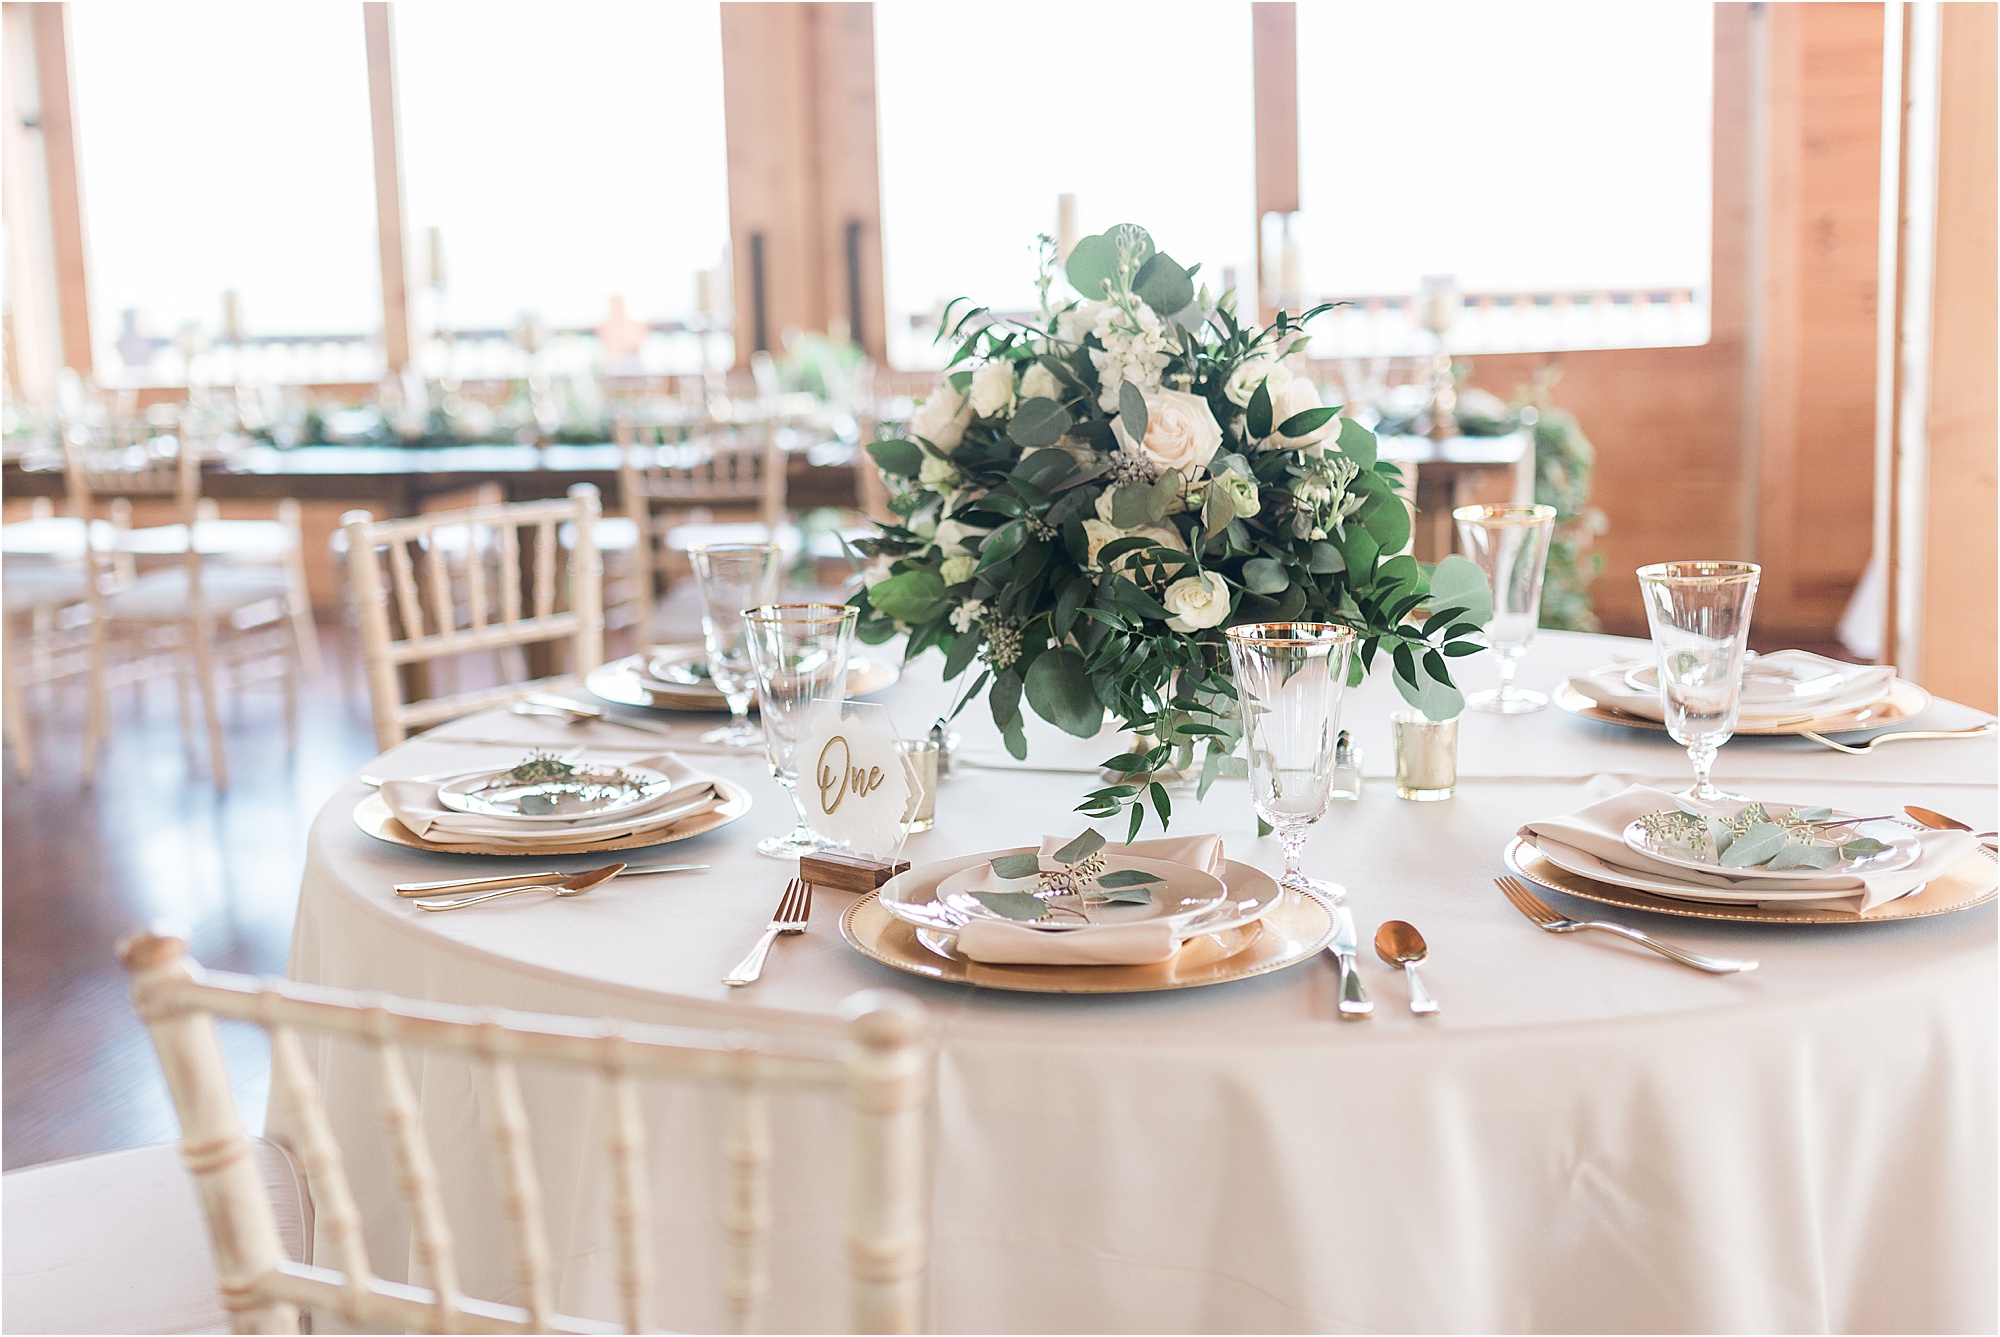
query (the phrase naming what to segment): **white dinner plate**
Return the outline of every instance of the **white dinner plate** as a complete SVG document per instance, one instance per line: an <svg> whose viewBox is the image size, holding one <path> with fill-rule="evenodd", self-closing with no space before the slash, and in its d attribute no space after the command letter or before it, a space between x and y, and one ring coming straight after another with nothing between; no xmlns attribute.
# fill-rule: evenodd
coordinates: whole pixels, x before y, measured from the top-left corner
<svg viewBox="0 0 2000 1337"><path fill-rule="evenodd" d="M1814 888L1775 888L1758 885L1735 888L1700 885L1663 876L1651 875L1616 866L1585 852L1557 841L1522 837L1528 848L1552 864L1579 876L1659 896L1707 903L1740 905L1792 901L1823 900L1846 894L1847 889L1822 887Z"/></svg>
<svg viewBox="0 0 2000 1337"><path fill-rule="evenodd" d="M1126 870L1150 874L1160 880L1146 886L1151 899L1141 904L1107 903L1090 906L1083 921L1064 915L1035 926L1070 932L1165 919L1177 933L1220 906L1228 893L1221 880L1203 870L1164 861L1107 852L1105 873ZM1033 879L1005 880L992 870L989 863L971 865L942 879L935 892L935 901L969 918L1006 919L979 901L974 892L1032 891ZM1034 854L1034 846L988 854L988 860L1007 854ZM1043 871L1058 871L1062 866L1046 856L1040 860Z"/></svg>
<svg viewBox="0 0 2000 1337"><path fill-rule="evenodd" d="M1823 869L1799 868L1727 867L1678 846L1649 839L1643 829L1643 820L1635 820L1623 830L1624 844L1636 853L1695 872L1750 881L1832 879L1888 873L1912 866L1921 856L1923 849L1916 833L1893 818L1859 823L1848 829L1855 835L1869 835L1887 847L1872 855L1848 859ZM1767 812L1781 814L1796 805L1763 804ZM1854 815L1836 811L1831 821Z"/></svg>
<svg viewBox="0 0 2000 1337"><path fill-rule="evenodd" d="M565 823L641 810L672 791L672 778L646 767L600 763L571 777L525 782L505 782L513 767L458 777L438 785L439 804L454 811L524 823Z"/></svg>

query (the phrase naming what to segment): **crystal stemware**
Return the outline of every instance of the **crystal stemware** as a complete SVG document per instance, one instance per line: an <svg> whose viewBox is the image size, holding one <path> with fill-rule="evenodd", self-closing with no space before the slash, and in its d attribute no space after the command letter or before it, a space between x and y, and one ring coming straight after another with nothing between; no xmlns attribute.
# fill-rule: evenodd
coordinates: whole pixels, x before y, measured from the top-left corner
<svg viewBox="0 0 2000 1337"><path fill-rule="evenodd" d="M1499 668L1499 688L1472 694L1466 701L1467 708L1490 713L1512 714L1529 713L1548 707L1548 696L1515 686L1516 667L1536 633L1547 559L1557 509L1546 505L1507 506L1473 505L1453 509L1461 549L1486 573L1493 592L1493 615L1483 634Z"/></svg>
<svg viewBox="0 0 2000 1337"><path fill-rule="evenodd" d="M1245 735L1253 805L1259 817L1280 835L1286 864L1280 882L1287 887L1338 899L1332 886L1307 877L1299 865L1308 828L1327 813L1332 796L1339 715L1355 638L1352 629L1331 623L1285 622L1235 626L1225 630Z"/></svg>
<svg viewBox="0 0 2000 1337"><path fill-rule="evenodd" d="M1702 804L1742 800L1712 785L1709 773L1720 747L1732 736L1738 714L1748 633L1760 572L1757 564L1725 561L1688 561L1647 565L1637 571L1656 655L1658 680L1667 730L1687 750L1696 776L1692 787L1679 796Z"/></svg>
<svg viewBox="0 0 2000 1337"><path fill-rule="evenodd" d="M743 609L776 603L782 561L778 545L766 543L695 544L688 550L703 605L702 625L710 679L728 702L731 723L702 734L702 741L738 748L754 748L764 743L762 732L748 723L747 708L758 683L745 636Z"/></svg>
<svg viewBox="0 0 2000 1337"><path fill-rule="evenodd" d="M798 793L798 747L816 707L844 700L847 663L858 613L852 605L803 603L763 605L742 610L745 634L760 696L762 730L773 778L792 796L798 823L788 835L760 840L758 852L777 858L796 858L833 847L812 829Z"/></svg>

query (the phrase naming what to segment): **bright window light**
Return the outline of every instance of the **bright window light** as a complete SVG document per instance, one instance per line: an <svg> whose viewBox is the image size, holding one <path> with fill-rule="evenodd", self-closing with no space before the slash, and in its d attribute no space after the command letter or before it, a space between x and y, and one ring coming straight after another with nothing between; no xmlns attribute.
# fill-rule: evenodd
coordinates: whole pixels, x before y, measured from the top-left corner
<svg viewBox="0 0 2000 1337"><path fill-rule="evenodd" d="M1099 3L940 4L882 0L874 6L889 358L900 367L940 366L947 352L932 343L939 308L958 295L999 310L1033 310L1037 234L1057 234L1057 196L1075 194L1079 236L1125 221L1146 225L1159 245L1219 290L1227 270L1248 284L1256 256L1250 8L1247 3Z"/></svg>
<svg viewBox="0 0 2000 1337"><path fill-rule="evenodd" d="M125 3L93 0L69 6L93 330L101 373L114 380L121 366L135 379L157 378L177 354L165 341L194 327L211 342L226 332L226 304L239 330L250 335L343 335L361 338L338 374L371 378L379 364L380 293L361 6L350 3Z"/></svg>

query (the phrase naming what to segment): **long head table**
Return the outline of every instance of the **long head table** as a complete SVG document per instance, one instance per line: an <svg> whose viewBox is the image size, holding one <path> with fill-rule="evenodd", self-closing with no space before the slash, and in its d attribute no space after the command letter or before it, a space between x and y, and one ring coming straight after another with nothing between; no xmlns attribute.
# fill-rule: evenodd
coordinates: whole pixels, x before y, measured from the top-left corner
<svg viewBox="0 0 2000 1337"><path fill-rule="evenodd" d="M789 804L752 755L689 756L756 793L752 813L720 831L646 853L712 863L711 873L619 881L560 905L530 894L455 914L426 915L392 896L391 883L518 868L511 860L431 855L375 842L353 825L359 780L335 795L315 824L291 963L295 978L442 1000L650 1020L826 1031L846 995L886 984L919 997L939 1033L930 1321L942 1330L1990 1329L1995 1321L1995 909L1900 923L1789 929L1608 912L1703 951L1762 959L1749 975L1707 977L1606 939L1543 935L1493 889L1502 847L1518 826L1641 781L1683 786L1686 756L1666 738L1563 715L1463 717L1458 796L1424 805L1395 798L1386 713L1401 702L1380 676L1350 694L1342 721L1365 749L1367 792L1314 831L1307 868L1349 888L1377 1012L1365 1023L1339 1022L1330 960L1215 988L1119 997L1046 997L965 989L900 975L848 949L836 927L849 896L821 891L808 935L781 941L760 985L732 991L718 982L768 919L789 870L751 847L791 823ZM1853 758L1799 739L1736 739L1722 752L1718 783L1875 813L1918 802L1991 829L1996 814L1995 749L1989 742L1905 743ZM1069 740L1031 721L1031 771L1012 768L979 704L963 717L962 763L941 787L936 830L911 839L906 856L920 862L1081 829L1073 809L1116 740ZM532 1094L553 1246L569 1312L615 1312L596 1106L550 1087ZM778 1201L785 1275L812 1282L773 1295L776 1328L838 1324L838 1135L822 1107L785 1112ZM419 1061L425 1118L446 1172L472 1294L504 1290L506 1256L471 1076L450 1062ZM716 1187L695 1170L662 1165L658 1265L674 1299L659 1317L677 1328L716 1325ZM407 743L369 767L392 777L512 758L491 740L649 750L637 734L488 713ZM1202 803L1178 794L1175 830L1222 832L1232 857L1276 870L1277 840L1257 840L1244 783L1223 780ZM1431 944L1425 975L1444 1012L1412 1017L1401 979L1365 946L1386 918L1412 920ZM360 1055L329 1048L320 1057L338 1128L362 1147L379 1147L372 1080ZM378 1266L408 1255L390 1158L350 1152ZM1544 634L1522 667L1532 688L1647 647L1615 638ZM720 1125L700 1101L662 1099L652 1113L657 1147L702 1151ZM932 657L883 697L907 733L928 726L947 696ZM1926 723L1972 724L1978 713L1940 702ZM1483 656L1459 662L1474 686L1492 676Z"/></svg>

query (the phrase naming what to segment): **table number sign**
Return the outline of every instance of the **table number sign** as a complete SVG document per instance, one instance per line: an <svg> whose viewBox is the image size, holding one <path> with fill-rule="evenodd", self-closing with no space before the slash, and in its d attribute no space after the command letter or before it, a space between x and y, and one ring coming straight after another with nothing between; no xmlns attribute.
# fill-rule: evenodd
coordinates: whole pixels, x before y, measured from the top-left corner
<svg viewBox="0 0 2000 1337"><path fill-rule="evenodd" d="M895 725L886 708L876 704L842 702L826 704L814 713L800 744L798 794L807 821L818 835L856 853L894 862L905 838L904 826L918 795Z"/></svg>

